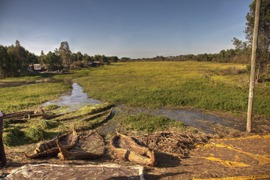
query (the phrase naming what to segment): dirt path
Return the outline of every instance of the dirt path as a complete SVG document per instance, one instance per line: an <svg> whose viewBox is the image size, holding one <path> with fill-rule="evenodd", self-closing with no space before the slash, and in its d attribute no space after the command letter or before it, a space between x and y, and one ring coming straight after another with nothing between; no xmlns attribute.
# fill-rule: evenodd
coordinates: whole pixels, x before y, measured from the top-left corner
<svg viewBox="0 0 270 180"><path fill-rule="evenodd" d="M180 164L172 167L165 166L168 164L175 164L176 160L172 158L164 159L161 164L161 167L149 169L145 178L154 179L196 179L219 178L237 177L244 179L249 179L251 177L255 177L255 179L270 179L270 135L261 136L257 135L252 136L239 138L217 139L213 139L205 145L196 148L195 150L191 151L190 157L185 159L181 159Z"/></svg>

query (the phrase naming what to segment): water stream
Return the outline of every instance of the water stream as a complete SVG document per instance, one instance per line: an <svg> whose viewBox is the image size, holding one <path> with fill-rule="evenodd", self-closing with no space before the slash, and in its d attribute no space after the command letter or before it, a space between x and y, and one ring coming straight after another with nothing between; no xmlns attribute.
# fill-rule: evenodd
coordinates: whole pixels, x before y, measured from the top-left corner
<svg viewBox="0 0 270 180"><path fill-rule="evenodd" d="M45 106L53 104L57 105L61 107L66 106L68 107L68 111L73 111L81 108L85 106L86 105L102 104L102 102L101 101L90 98L89 98L87 94L83 92L83 88L79 85L77 83L73 83L72 86L72 90L70 95L61 96L59 99L46 102L41 106Z"/></svg>
<svg viewBox="0 0 270 180"><path fill-rule="evenodd" d="M129 114L145 113L155 115L160 115L165 116L171 119L181 121L185 123L186 125L195 127L204 131L208 133L215 133L212 125L217 124L228 127L240 130L242 131L245 126L241 123L237 122L232 119L219 117L215 115L206 113L198 110L169 109L165 108L156 109L140 108L128 107L124 105L117 106L120 110ZM72 83L72 88L71 95L66 95L61 97L57 100L50 101L43 104L43 106L53 104L60 106L66 106L69 108L68 111L72 111L83 107L87 105L101 104L101 101L89 98L87 94L83 92L83 88L76 83Z"/></svg>

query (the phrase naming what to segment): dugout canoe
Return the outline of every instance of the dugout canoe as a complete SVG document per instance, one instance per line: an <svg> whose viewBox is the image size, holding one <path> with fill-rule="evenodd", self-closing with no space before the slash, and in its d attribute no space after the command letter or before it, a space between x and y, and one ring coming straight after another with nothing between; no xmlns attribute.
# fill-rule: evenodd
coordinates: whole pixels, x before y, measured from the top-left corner
<svg viewBox="0 0 270 180"><path fill-rule="evenodd" d="M111 149L116 157L123 160L127 160L138 164L149 166L154 166L155 164L155 155L154 151L149 149L149 148L142 146L135 142L131 137L119 133L113 137L110 142L110 145Z"/></svg>
<svg viewBox="0 0 270 180"><path fill-rule="evenodd" d="M55 156L56 157L59 152L59 149L56 141L59 140L59 141L64 148L68 150L72 149L76 144L78 140L78 135L76 131L74 130L72 131L64 134L54 138L51 140L40 143L38 143L35 150L33 154L29 155L25 154L26 157L32 159L44 157L51 157Z"/></svg>
<svg viewBox="0 0 270 180"><path fill-rule="evenodd" d="M77 144L76 147L69 151L60 143L59 138L56 142L58 146L60 152L58 154L59 159L62 160L88 160L97 159L103 157L105 152L105 144L104 140L98 133L94 132L91 132L85 135L81 135Z"/></svg>

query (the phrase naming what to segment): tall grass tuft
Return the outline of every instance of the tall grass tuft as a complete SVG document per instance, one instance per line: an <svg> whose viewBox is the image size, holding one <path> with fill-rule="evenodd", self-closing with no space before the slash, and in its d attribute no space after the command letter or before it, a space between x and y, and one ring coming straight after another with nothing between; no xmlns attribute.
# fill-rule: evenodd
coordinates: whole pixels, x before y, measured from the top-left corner
<svg viewBox="0 0 270 180"><path fill-rule="evenodd" d="M39 127L33 126L29 128L25 131L25 136L30 139L30 140L35 142L40 141L46 139L46 132L41 128Z"/></svg>
<svg viewBox="0 0 270 180"><path fill-rule="evenodd" d="M144 131L149 133L152 132L160 130L168 130L172 128L175 128L179 130L184 128L184 124L183 123L179 121L175 121L163 116L157 116L146 114L137 114L139 115L130 116L124 119L123 119L122 123L128 128L132 130L140 131Z"/></svg>

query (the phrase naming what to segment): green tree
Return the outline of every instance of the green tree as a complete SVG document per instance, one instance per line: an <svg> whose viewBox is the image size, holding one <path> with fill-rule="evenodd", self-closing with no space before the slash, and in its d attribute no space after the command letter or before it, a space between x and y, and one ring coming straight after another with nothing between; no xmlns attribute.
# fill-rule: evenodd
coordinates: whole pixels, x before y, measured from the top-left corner
<svg viewBox="0 0 270 180"><path fill-rule="evenodd" d="M251 47L249 43L248 42L244 42L234 37L232 41L233 44L235 48L235 57L233 58L233 62L244 63L246 63L250 61L251 49Z"/></svg>
<svg viewBox="0 0 270 180"><path fill-rule="evenodd" d="M69 45L67 41L62 41L64 42L61 42L59 50L60 59L61 59L63 67L66 68L70 68L71 60L71 54L72 54L70 50Z"/></svg>
<svg viewBox="0 0 270 180"><path fill-rule="evenodd" d="M54 52L51 52L51 51L45 56L44 61L45 65L46 63L45 67L46 65L46 69L55 71L56 70L60 69L62 64L59 56Z"/></svg>
<svg viewBox="0 0 270 180"><path fill-rule="evenodd" d="M21 74L24 72L26 72L28 65L25 60L26 59L26 55L25 50L22 46L21 48L19 41L17 40L14 47L14 45L12 45L7 48L7 52L9 57L8 70L9 68L8 77L12 76L11 77L22 75Z"/></svg>
<svg viewBox="0 0 270 180"><path fill-rule="evenodd" d="M111 56L110 58L109 56L109 61L112 62L117 62L119 60L117 56Z"/></svg>
<svg viewBox="0 0 270 180"><path fill-rule="evenodd" d="M8 76L9 68L9 57L7 52L7 48L1 45L0 46L0 78L4 78Z"/></svg>
<svg viewBox="0 0 270 180"><path fill-rule="evenodd" d="M46 67L46 63L45 65L46 61L45 63L46 60L45 59L46 57L43 51L44 50L41 50L41 54L38 58L39 65L40 63L42 67Z"/></svg>
<svg viewBox="0 0 270 180"><path fill-rule="evenodd" d="M85 53L83 56L83 63L84 67L88 67L89 66L89 62L92 61L93 61L91 57L87 54Z"/></svg>
<svg viewBox="0 0 270 180"><path fill-rule="evenodd" d="M30 64L34 64L38 63L38 58L35 54L28 51L26 51L27 53L27 60Z"/></svg>
<svg viewBox="0 0 270 180"><path fill-rule="evenodd" d="M269 63L270 55L269 48L270 50L270 0L261 0L260 14L259 23L258 41L257 58L257 69L262 72L264 71L267 63ZM247 19L245 33L246 33L246 37L250 44L252 43L253 34L255 9L255 0L254 0L250 6L250 10L247 14L246 19Z"/></svg>
<svg viewBox="0 0 270 180"><path fill-rule="evenodd" d="M77 59L75 60L80 60L80 62L83 58L83 56L81 52L79 51L75 54L77 55Z"/></svg>
<svg viewBox="0 0 270 180"><path fill-rule="evenodd" d="M25 48L21 46L19 41L17 39L15 43L15 48L17 60L21 65L21 71L26 71L28 67L29 63L28 59L27 58L27 52Z"/></svg>

